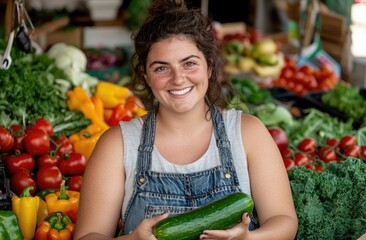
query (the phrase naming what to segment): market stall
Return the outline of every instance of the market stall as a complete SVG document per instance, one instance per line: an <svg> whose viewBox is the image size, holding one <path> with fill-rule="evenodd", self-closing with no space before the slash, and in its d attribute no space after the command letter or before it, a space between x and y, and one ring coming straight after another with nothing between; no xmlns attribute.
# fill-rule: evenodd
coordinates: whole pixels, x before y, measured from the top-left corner
<svg viewBox="0 0 366 240"><path fill-rule="evenodd" d="M217 24L214 28L221 43L226 72L232 89L226 89L228 101L227 107L239 109L262 120L274 139L282 155L285 169L287 169L299 222L297 239L361 239L366 229L366 90L341 77L344 66L339 59L334 58L339 52L330 54L326 51L330 41L340 42L324 30L316 32L316 19L310 18L319 11L318 1L309 1L308 9L299 9L308 14L306 19L298 18L300 41L294 41L299 35L266 35L253 27L242 23ZM19 45L19 28L13 28L15 36L0 40L0 142L0 239L43 239L55 221L65 233L65 239L71 239L76 223L78 204L83 175L91 153L98 139L106 130L122 121L127 121L145 115L144 96L133 92L129 86L131 75L129 64L132 46L86 48L78 44L44 42L40 53L34 46L28 51ZM115 19L91 21L90 16L64 18L37 26L29 32L43 34L55 31L71 23L99 25L113 25L125 23L138 24L139 19L126 19L120 15ZM342 17L322 12L322 18L329 26L332 16L338 21ZM27 15L18 4L23 1L15 1L16 15ZM140 6L136 5L125 8L135 12ZM19 21L29 27L31 18L25 17L26 23ZM329 42L321 47L322 36ZM344 39L347 33L337 29ZM303 25L314 32L303 31ZM30 39L25 30L25 40Z"/></svg>

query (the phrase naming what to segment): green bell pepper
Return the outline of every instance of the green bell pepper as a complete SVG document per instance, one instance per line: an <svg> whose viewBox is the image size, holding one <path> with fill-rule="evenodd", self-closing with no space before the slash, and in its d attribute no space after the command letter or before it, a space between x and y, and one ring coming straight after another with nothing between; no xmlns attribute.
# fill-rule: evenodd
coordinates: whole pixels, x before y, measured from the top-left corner
<svg viewBox="0 0 366 240"><path fill-rule="evenodd" d="M17 218L14 212L12 211L0 211L0 239L5 240L23 240L23 238L18 222Z"/></svg>

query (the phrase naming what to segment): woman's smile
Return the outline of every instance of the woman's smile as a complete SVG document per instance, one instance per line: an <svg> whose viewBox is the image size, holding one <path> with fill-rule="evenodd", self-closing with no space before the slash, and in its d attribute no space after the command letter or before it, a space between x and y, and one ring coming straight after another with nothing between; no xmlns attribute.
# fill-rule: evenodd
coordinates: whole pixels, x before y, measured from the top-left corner
<svg viewBox="0 0 366 240"><path fill-rule="evenodd" d="M183 95L189 92L194 88L192 87L188 87L180 90L169 90L169 92L170 94L178 96Z"/></svg>

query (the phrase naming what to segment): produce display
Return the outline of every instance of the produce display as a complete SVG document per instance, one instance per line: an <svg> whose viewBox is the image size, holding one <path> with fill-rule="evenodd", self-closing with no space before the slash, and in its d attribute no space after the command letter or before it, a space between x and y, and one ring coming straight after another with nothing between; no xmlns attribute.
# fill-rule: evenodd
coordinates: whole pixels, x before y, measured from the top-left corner
<svg viewBox="0 0 366 240"><path fill-rule="evenodd" d="M87 59L84 53L75 47L64 44L56 44L46 53L39 55L34 53L26 54L14 49L13 64L8 70L0 70L1 79L0 84L1 89L0 98L0 173L2 185L0 191L2 209L0 214L5 219L0 228L7 228L1 239L24 239L48 239L59 236L63 239L72 239L77 217L79 198L83 176L88 160L98 139L103 132L120 121L130 121L132 118L146 114L143 104L128 88L109 82L97 80L85 73ZM10 213L16 214L17 223ZM14 225L11 229L6 224Z"/></svg>
<svg viewBox="0 0 366 240"><path fill-rule="evenodd" d="M246 212L251 214L254 207L254 203L250 196L242 192L238 192L226 196L208 204L185 213L175 215L167 218L161 221L154 226L153 231L154 236L159 240L173 240L177 239L192 240L199 239L200 234L205 230L227 229L232 227L241 222L242 216Z"/></svg>
<svg viewBox="0 0 366 240"><path fill-rule="evenodd" d="M0 239L49 239L51 235L71 239L75 226L84 171L97 141L103 132L122 121L127 121L146 114L143 103L127 86L97 79L85 72L89 60L82 50L65 44L54 44L47 53L38 55L13 49L12 54L13 62L9 70L0 70L0 178L1 182L0 201L4 207L0 212ZM366 100L365 91L341 82L332 71L325 67L316 69L306 65L297 66L295 60L283 54L275 41L254 35L239 35L224 36L223 51L226 61L226 70L230 75L231 91L227 91L228 103L227 107L239 109L262 120L281 152L289 177L299 221L298 239L356 239L366 232L365 212L366 170ZM154 235L159 239L196 239L204 229L223 229L231 227L241 221L241 215L245 212L251 213L254 207L252 199L245 194L236 193L185 214L168 217L154 227ZM0 41L0 49L5 49L5 43ZM271 79L263 84L262 79Z"/></svg>
<svg viewBox="0 0 366 240"><path fill-rule="evenodd" d="M237 35L234 37L224 37L223 48L223 55L226 60L225 71L233 75L238 75L242 73L249 73L253 72L262 78L269 77L276 77L280 74L281 70L284 65L284 56L277 47L276 43L272 40L267 38L257 39L253 42L243 35Z"/></svg>
<svg viewBox="0 0 366 240"><path fill-rule="evenodd" d="M315 91L327 91L333 89L339 80L335 72L331 69L326 66L321 66L317 69L309 65L297 66L295 60L287 56L284 61L284 66L281 70L280 75L272 80L271 85L276 86L283 87L295 93L300 95L304 95L307 93Z"/></svg>

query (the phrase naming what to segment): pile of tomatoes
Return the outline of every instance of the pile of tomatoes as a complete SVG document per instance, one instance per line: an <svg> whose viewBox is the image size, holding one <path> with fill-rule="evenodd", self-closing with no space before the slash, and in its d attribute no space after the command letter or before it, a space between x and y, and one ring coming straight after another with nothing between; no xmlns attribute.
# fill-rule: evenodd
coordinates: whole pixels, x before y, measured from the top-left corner
<svg viewBox="0 0 366 240"><path fill-rule="evenodd" d="M338 77L334 71L329 67L325 66L321 66L319 69L315 69L309 65L304 65L300 67L297 67L295 60L287 56L285 58L285 65L282 70L280 76L276 79L272 80L271 84L274 86L286 88L286 89L299 95L304 95L309 92L314 91L327 91L333 89L338 81Z"/></svg>
<svg viewBox="0 0 366 240"><path fill-rule="evenodd" d="M287 148L281 151L282 156L287 170L288 170L295 166L304 166L312 169L316 171L322 171L324 163L328 163L332 161L340 162L344 159L349 156L361 159L366 160L366 145L360 146L358 144L357 138L352 135L345 135L341 139L333 138L329 139L322 145L318 145L315 139L309 137L304 139L298 144L296 149Z"/></svg>
<svg viewBox="0 0 366 240"><path fill-rule="evenodd" d="M0 161L3 161L6 175L10 180L10 188L15 194L20 195L24 188L31 186L35 187L31 192L32 196L38 191L49 189L59 189L63 179L67 179L67 185L69 190L80 191L82 179L82 175L85 170L87 161L82 154L74 152L73 147L66 136L57 136L53 134L53 127L45 118L39 118L31 125L24 127L20 125L13 125L8 128L0 127Z"/></svg>

